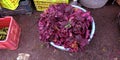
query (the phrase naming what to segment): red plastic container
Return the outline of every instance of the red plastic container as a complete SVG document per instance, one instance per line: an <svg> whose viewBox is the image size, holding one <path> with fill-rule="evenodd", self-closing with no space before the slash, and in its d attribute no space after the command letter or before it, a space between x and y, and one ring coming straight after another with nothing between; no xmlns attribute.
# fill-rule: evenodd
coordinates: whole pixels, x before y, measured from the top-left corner
<svg viewBox="0 0 120 60"><path fill-rule="evenodd" d="M8 29L7 36L5 40L0 41L0 49L6 49L13 50L17 49L19 41L20 33L21 33L21 29L14 19L12 18L14 17L9 16L8 17L2 18L0 18L0 29L4 28L5 27L10 27Z"/></svg>

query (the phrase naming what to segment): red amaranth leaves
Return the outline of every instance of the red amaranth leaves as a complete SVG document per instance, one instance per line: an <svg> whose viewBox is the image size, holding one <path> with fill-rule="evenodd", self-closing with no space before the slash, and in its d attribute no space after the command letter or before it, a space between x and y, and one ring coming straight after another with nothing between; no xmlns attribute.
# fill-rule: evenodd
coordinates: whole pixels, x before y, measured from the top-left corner
<svg viewBox="0 0 120 60"><path fill-rule="evenodd" d="M88 40L90 36L91 29L92 19L90 15L90 12L83 12L82 10L75 8L70 5L66 4L59 4L55 5L51 5L45 12L40 15L39 25L40 39L40 40L48 42L52 41L53 42L58 45L62 46L62 45L66 48L70 48L70 51L74 52L79 50L78 49L78 48L82 48L81 49L86 45L88 44Z"/></svg>

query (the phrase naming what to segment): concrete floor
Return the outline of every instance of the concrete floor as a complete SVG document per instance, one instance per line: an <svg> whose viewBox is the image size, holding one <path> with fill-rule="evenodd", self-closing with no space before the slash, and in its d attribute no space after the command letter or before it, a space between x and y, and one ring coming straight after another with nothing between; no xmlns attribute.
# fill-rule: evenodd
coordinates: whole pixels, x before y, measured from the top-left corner
<svg viewBox="0 0 120 60"><path fill-rule="evenodd" d="M106 6L102 8L98 9L88 9L92 14L94 18L96 25L96 30L94 38L92 40L89 45L85 47L85 51L81 52L73 53L63 51L53 48L55 47L50 46L46 43L41 42L39 39L39 35L38 26L37 27L38 20L40 13L41 12L35 12L31 15L26 15L16 16L14 17L15 19L18 23L22 29L20 40L19 47L18 49L14 51L6 50L0 50L0 60L15 60L19 53L29 53L30 55L30 59L28 60L120 60L120 31L115 20L116 15L120 12L120 6L114 5L109 5L111 6Z"/></svg>

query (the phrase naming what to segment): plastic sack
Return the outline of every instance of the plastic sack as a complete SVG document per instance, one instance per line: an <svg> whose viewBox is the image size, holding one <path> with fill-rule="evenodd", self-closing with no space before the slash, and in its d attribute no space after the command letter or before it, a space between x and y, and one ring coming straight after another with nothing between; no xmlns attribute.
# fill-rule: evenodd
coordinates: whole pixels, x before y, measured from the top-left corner
<svg viewBox="0 0 120 60"><path fill-rule="evenodd" d="M116 0L116 1L118 4L119 6L120 4L120 0Z"/></svg>
<svg viewBox="0 0 120 60"><path fill-rule="evenodd" d="M7 9L14 10L18 7L19 3L20 0L0 0L0 3L2 7Z"/></svg>

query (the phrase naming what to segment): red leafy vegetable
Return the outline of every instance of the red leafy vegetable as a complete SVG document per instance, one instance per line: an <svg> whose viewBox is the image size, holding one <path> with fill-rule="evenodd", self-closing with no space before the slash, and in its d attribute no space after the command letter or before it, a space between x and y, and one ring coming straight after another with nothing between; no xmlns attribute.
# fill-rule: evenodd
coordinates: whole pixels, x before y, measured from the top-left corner
<svg viewBox="0 0 120 60"><path fill-rule="evenodd" d="M81 49L88 44L88 40L90 37L92 21L92 17L90 16L90 12L83 12L82 10L75 8L70 5L66 4L58 4L56 5L52 5L45 11L43 12L45 13L40 14L39 27L40 36L40 40L47 42L51 42L51 41L58 45L63 46L66 48L70 48L70 51L74 52L78 51L79 47Z"/></svg>

